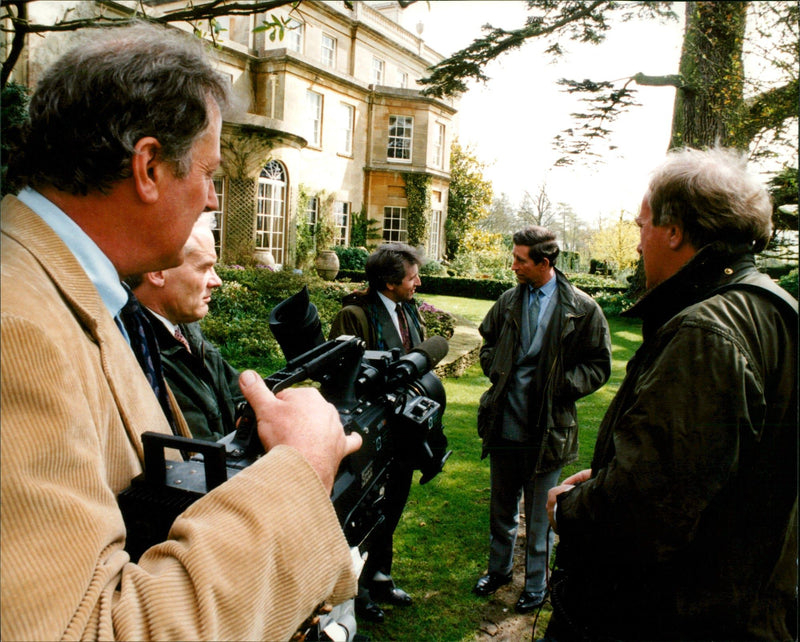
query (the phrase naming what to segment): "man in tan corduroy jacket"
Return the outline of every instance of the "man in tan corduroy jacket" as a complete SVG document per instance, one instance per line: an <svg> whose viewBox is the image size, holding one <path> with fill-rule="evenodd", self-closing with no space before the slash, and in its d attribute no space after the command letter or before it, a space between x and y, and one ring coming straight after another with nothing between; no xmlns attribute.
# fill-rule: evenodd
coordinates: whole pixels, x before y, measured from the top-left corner
<svg viewBox="0 0 800 642"><path fill-rule="evenodd" d="M7 196L2 202L2 359L0 484L0 634L4 640L105 639L286 640L321 601L340 602L355 594L356 580L350 553L329 498L339 461L360 446L359 436L345 436L335 409L312 389L287 390L276 399L253 371L244 372L239 383L259 418L258 432L268 454L196 502L176 520L167 541L150 548L135 565L124 550L126 531L115 497L142 469L141 432L171 430L160 406L114 318L126 300L119 278L180 264L183 245L200 211L218 207L211 178L220 161L221 112L228 92L222 77L214 71L196 42L162 29L141 26L98 35L64 55L43 77L31 102L31 126L24 149L14 159L13 175L28 185L16 196Z"/></svg>

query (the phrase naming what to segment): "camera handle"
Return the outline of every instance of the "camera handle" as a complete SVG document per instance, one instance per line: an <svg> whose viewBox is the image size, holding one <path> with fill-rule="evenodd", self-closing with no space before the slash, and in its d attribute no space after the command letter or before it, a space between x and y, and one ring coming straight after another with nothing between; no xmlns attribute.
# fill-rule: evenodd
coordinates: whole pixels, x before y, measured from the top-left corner
<svg viewBox="0 0 800 642"><path fill-rule="evenodd" d="M148 431L142 434L145 464L145 482L149 485L157 487L165 486L167 479L167 466L165 458L165 448L172 448L185 452L202 453L205 476L205 492L209 492L227 480L226 455L225 445L217 442L209 442L178 436Z"/></svg>

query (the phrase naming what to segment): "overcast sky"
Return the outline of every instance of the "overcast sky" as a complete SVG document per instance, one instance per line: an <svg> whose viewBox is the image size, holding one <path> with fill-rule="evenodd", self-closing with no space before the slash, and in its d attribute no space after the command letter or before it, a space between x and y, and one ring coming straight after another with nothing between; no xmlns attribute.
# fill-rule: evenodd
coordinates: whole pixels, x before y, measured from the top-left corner
<svg viewBox="0 0 800 642"><path fill-rule="evenodd" d="M475 84L462 96L459 107L459 137L462 144L472 145L479 159L489 165L484 174L493 184L496 196L505 193L517 205L526 190L533 195L544 180L552 202L567 202L585 221L594 222L598 216L618 216L621 208L633 213L637 212L650 172L663 158L668 146L674 97L674 88L640 88L636 99L642 106L633 109L616 123L608 144L595 150L603 154L603 163L593 166L552 167L561 154L552 148L553 137L574 123L569 114L581 110L581 104L555 84L559 78L605 80L625 79L639 72L651 75L677 73L683 29L682 21L665 23L636 21L615 26L601 46L582 45L565 40L560 44L570 52L556 65L543 53L544 45L532 41L487 66L486 73L492 79L486 84ZM523 26L527 14L524 0L433 0L416 2L403 12L403 25L414 33L420 20L424 25L422 36L430 47L446 56L471 43L481 32L481 26L488 22L509 29Z"/></svg>

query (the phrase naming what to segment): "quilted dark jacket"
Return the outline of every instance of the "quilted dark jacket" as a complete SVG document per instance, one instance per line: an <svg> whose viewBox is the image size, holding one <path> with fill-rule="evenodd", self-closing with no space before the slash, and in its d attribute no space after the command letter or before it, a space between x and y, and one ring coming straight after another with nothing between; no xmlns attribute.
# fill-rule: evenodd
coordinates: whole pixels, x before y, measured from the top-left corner
<svg viewBox="0 0 800 642"><path fill-rule="evenodd" d="M198 323L185 324L181 328L192 349L191 354L169 333L162 322L150 314L151 324L155 331L159 345L164 376L177 401L194 437L214 442L235 429L235 408L244 398L238 384L239 372L225 361L217 348L206 340L201 331Z"/></svg>
<svg viewBox="0 0 800 642"><path fill-rule="evenodd" d="M598 389L609 379L611 368L611 347L608 324L599 306L591 297L571 285L562 273L556 269L559 306L551 320L541 352L534 380L530 389L530 415L529 432L538 443L531 444L540 448L536 473L551 471L577 459L578 447L578 427L575 401ZM521 335L522 296L527 294L528 285L520 285L503 293L487 314L478 329L485 340L480 352L481 367L493 385L481 396L478 412L478 432L483 441L483 458L487 455L493 443L500 436L503 405Z"/></svg>
<svg viewBox="0 0 800 642"><path fill-rule="evenodd" d="M647 294L629 313L643 318L643 343L629 364L627 374L601 425L592 464L592 479L559 496L557 515L560 539L556 562L566 575L553 584L553 603L592 631L591 638L692 640L789 639L796 582L798 400L797 395L798 318L796 301L755 269L753 255L722 255L709 249L700 252L682 270Z"/></svg>

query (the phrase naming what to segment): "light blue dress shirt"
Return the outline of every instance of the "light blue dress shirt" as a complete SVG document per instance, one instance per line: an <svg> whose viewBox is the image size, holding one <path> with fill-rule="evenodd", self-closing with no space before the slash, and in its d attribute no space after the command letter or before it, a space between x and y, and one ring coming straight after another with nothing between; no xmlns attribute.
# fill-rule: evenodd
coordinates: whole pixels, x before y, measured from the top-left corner
<svg viewBox="0 0 800 642"><path fill-rule="evenodd" d="M548 282L538 289L541 293L540 300L540 306L537 327L541 324L543 318L548 308L554 294L557 288L557 280L554 276ZM532 304L533 295L538 291L530 285L529 290L529 305Z"/></svg>
<svg viewBox="0 0 800 642"><path fill-rule="evenodd" d="M97 289L102 300L112 317L116 317L129 298L113 264L91 238L64 212L41 194L27 186L18 195L19 200L36 213L59 237L71 251Z"/></svg>

